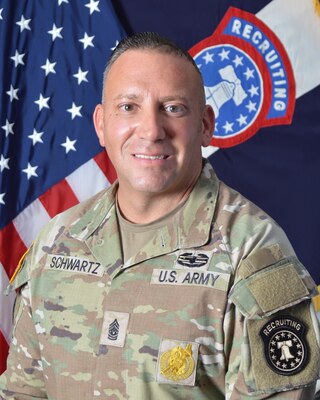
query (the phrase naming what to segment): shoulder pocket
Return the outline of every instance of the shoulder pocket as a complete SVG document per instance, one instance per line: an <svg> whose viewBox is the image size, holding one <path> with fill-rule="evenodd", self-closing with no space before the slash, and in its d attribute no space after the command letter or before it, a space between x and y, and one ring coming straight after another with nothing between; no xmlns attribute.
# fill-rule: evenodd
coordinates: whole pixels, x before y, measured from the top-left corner
<svg viewBox="0 0 320 400"><path fill-rule="evenodd" d="M261 249L261 257L257 253L245 259L239 267L240 280L238 281L230 292L229 299L247 319L259 319L272 314L278 311L295 305L306 299L310 299L317 294L317 288L311 277L304 267L295 256L286 258L276 257L268 257L269 262L259 262L267 259L263 255L269 249ZM248 264L252 268L248 274Z"/></svg>

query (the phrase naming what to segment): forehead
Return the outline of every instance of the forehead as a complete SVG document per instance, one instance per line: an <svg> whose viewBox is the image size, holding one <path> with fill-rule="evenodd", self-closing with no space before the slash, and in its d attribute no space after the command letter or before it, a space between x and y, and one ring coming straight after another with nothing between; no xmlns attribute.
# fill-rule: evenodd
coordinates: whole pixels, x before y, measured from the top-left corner
<svg viewBox="0 0 320 400"><path fill-rule="evenodd" d="M137 84L152 84L152 86L165 85L184 86L189 89L196 90L196 86L202 83L199 75L190 61L180 56L173 53L169 53L156 49L132 49L126 51L117 58L110 68L105 79L105 86L106 92L115 86Z"/></svg>

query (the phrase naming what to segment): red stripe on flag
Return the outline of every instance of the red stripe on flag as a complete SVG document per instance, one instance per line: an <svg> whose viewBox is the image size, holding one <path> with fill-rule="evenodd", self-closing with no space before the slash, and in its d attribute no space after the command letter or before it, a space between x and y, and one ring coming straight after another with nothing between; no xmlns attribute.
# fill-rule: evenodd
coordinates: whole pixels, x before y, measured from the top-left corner
<svg viewBox="0 0 320 400"><path fill-rule="evenodd" d="M97 163L99 167L107 178L110 183L113 183L116 179L117 178L115 170L112 164L105 151L101 151L98 155L94 157L95 162Z"/></svg>
<svg viewBox="0 0 320 400"><path fill-rule="evenodd" d="M8 345L0 330L0 355L1 353L0 362L0 374L5 371L6 367L6 359L5 355L9 354L8 353Z"/></svg>
<svg viewBox="0 0 320 400"><path fill-rule="evenodd" d="M63 211L79 203L79 201L70 187L66 180L62 179L60 182L53 186L40 196L39 199L51 218Z"/></svg>
<svg viewBox="0 0 320 400"><path fill-rule="evenodd" d="M12 223L10 223L0 231L0 260L7 274L9 279L10 279L14 272L17 266L20 259L27 249L20 236Z"/></svg>

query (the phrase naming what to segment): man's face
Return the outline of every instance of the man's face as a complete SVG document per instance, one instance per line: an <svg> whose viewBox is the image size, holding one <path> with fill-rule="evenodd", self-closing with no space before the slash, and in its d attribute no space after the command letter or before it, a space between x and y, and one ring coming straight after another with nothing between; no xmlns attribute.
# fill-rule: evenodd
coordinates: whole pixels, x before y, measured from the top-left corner
<svg viewBox="0 0 320 400"><path fill-rule="evenodd" d="M116 170L119 182L119 192L127 196L137 193L146 195L182 194L196 181L201 169L201 145L206 146L210 143L214 117L210 107L201 108L200 78L190 63L184 59L174 55L161 53L155 50L128 50L115 61L108 73L105 84L104 104L97 106L94 116L95 127L101 144L105 149Z"/></svg>

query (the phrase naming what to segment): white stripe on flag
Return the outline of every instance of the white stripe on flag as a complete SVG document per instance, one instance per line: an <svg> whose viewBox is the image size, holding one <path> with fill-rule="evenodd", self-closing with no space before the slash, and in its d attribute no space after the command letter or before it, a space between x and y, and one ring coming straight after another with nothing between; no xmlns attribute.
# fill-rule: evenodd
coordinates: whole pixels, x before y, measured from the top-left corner
<svg viewBox="0 0 320 400"><path fill-rule="evenodd" d="M214 153L220 149L217 147L211 146L211 145L207 147L203 147L201 148L202 150L202 156L206 158L207 158Z"/></svg>
<svg viewBox="0 0 320 400"><path fill-rule="evenodd" d="M296 98L300 97L320 84L320 59L319 55L320 49L320 19L315 11L313 2L310 0L273 0L264 8L255 15L269 26L269 27L278 37L284 46L287 52L293 68L296 84Z"/></svg>
<svg viewBox="0 0 320 400"><path fill-rule="evenodd" d="M40 200L37 199L27 207L12 221L25 246L29 248L32 242L37 235L41 229L50 219L50 217Z"/></svg>
<svg viewBox="0 0 320 400"><path fill-rule="evenodd" d="M4 291L8 285L9 281L6 273L1 263L0 264L0 305L1 303L0 312L0 329L4 337L9 344L11 340L11 328L12 314L13 306L15 298L15 293L14 291L7 296L4 295Z"/></svg>
<svg viewBox="0 0 320 400"><path fill-rule="evenodd" d="M68 183L75 194L79 201L83 201L109 186L110 184L106 177L95 161L92 159L87 162L75 170L75 171L65 178Z"/></svg>

